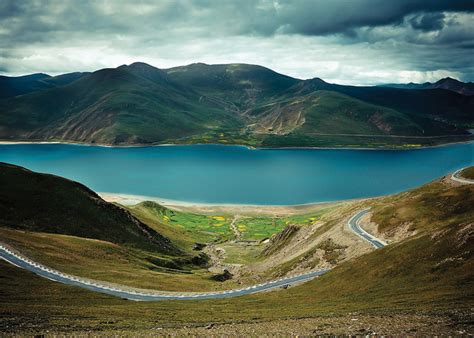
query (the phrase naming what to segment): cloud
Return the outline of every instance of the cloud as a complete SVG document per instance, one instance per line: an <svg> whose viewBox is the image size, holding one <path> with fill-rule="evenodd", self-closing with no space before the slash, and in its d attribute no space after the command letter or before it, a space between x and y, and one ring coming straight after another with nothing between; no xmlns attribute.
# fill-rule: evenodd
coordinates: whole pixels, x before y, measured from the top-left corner
<svg viewBox="0 0 474 338"><path fill-rule="evenodd" d="M434 0L330 0L171 0L151 1L99 0L95 1L51 0L3 0L0 4L0 71L10 74L29 73L35 71L54 73L110 67L139 60L163 67L200 61L210 63L233 62L258 63L301 78L318 76L334 82L366 84L370 83L391 82L411 76L416 79L448 74L466 79L474 79L474 66L470 56L474 45L474 2L457 0L444 1Z"/></svg>
<svg viewBox="0 0 474 338"><path fill-rule="evenodd" d="M444 27L444 23L445 13L429 13L427 14L417 15L411 18L409 21L411 25L414 29L418 29L424 31L428 31L439 30Z"/></svg>
<svg viewBox="0 0 474 338"><path fill-rule="evenodd" d="M359 0L355 1L339 0L328 1L320 0L303 0L299 1L284 2L280 8L282 15L276 17L279 25L286 25L288 32L310 35L320 35L349 32L355 29L363 27L376 27L390 25L398 25L403 23L405 17L412 14L422 13L420 17L423 25L428 25L429 21L442 16L442 12L474 12L474 2L453 0L449 1L425 0L421 1L409 0L388 1L384 0Z"/></svg>

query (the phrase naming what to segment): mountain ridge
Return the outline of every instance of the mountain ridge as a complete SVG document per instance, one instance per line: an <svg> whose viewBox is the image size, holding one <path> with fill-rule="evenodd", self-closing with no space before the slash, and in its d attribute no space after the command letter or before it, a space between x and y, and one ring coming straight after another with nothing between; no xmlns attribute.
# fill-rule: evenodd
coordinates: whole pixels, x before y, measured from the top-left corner
<svg viewBox="0 0 474 338"><path fill-rule="evenodd" d="M379 85L379 87L390 87L394 88L415 89L434 89L438 88L453 91L465 95L474 95L474 82L463 82L459 80L449 77L445 77L435 82L415 83L411 82L406 84L402 83L395 83Z"/></svg>
<svg viewBox="0 0 474 338"><path fill-rule="evenodd" d="M47 87L16 96L0 98L0 140L69 141L94 144L121 145L168 143L221 143L257 146L397 146L412 142L390 139L394 136L423 137L421 145L431 145L451 141L470 140L469 131L474 125L474 97L439 88L421 90L385 87L362 87L331 84L319 78L299 80L258 65L240 64L209 65L200 63L160 70L141 61L115 68L106 68L90 73L72 73L44 79L49 81ZM360 139L357 135L373 136L370 140ZM48 75L37 74L33 78L43 78ZM441 141L429 138L447 136Z"/></svg>
<svg viewBox="0 0 474 338"><path fill-rule="evenodd" d="M173 255L180 254L180 250L168 239L137 219L124 209L116 205L104 201L94 192L82 184L54 175L37 173L16 165L0 162L0 181L2 188L0 195L1 224L12 229L69 235L108 241L121 245L125 244L139 248L145 248Z"/></svg>
<svg viewBox="0 0 474 338"><path fill-rule="evenodd" d="M38 91L65 85L75 81L86 75L91 74L87 72L72 72L53 76L43 73L38 73L20 76L16 77L0 76L0 99L22 95L32 92Z"/></svg>

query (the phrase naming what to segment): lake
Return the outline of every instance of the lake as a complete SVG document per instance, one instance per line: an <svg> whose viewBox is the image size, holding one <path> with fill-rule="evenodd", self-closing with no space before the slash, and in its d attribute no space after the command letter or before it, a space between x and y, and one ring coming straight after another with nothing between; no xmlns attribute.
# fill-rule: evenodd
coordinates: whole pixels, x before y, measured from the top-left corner
<svg viewBox="0 0 474 338"><path fill-rule="evenodd" d="M418 186L462 167L474 164L474 142L433 148L410 150L339 150L299 149L273 150L265 149L253 150L239 146L203 145L114 148L59 144L30 144L0 145L0 161L16 164L35 171L55 174L81 182L96 191L142 195L174 200L205 203L288 205L341 200L390 194Z"/></svg>

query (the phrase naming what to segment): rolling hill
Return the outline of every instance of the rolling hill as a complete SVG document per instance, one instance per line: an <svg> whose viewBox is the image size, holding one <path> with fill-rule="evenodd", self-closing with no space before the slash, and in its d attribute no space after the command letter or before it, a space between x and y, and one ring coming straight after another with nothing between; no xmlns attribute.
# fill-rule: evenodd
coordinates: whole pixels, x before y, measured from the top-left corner
<svg viewBox="0 0 474 338"><path fill-rule="evenodd" d="M61 141L118 145L166 143L224 143L260 146L353 146L387 147L408 144L429 145L457 141L465 141L474 138L468 131L474 124L474 96L463 95L446 89L407 89L403 88L346 86L327 83L320 79L300 80L283 75L261 66L242 64L208 65L201 63L161 70L142 62L116 68L99 70L93 73L75 73L54 77L38 74L21 78L5 78L0 97L0 140ZM21 80L24 85L14 84Z"/></svg>
<svg viewBox="0 0 474 338"><path fill-rule="evenodd" d="M301 82L289 89L286 95L291 96L306 94L321 90L333 91L370 103L393 109L403 114L412 119L421 121L420 123L432 123L437 125L446 124L452 132L456 129L455 124L472 123L474 108L474 101L472 97L467 96L447 90L432 89L422 90L417 90L381 87L363 87L332 84L327 83L320 79L316 79L308 80ZM440 132L435 127L433 132Z"/></svg>
<svg viewBox="0 0 474 338"><path fill-rule="evenodd" d="M0 106L1 115L0 120L2 138L44 139L68 140L88 143L121 144L152 143L185 136L222 125L238 126L238 119L231 114L217 108L214 104L200 98L198 94L171 81L163 71L145 64L137 63L128 66L122 66L115 69L102 69L65 86L35 92L1 101Z"/></svg>
<svg viewBox="0 0 474 338"><path fill-rule="evenodd" d="M171 241L134 217L127 211L122 208L104 201L95 193L83 185L57 176L32 172L24 168L0 162L0 224L11 229L69 235L107 241L118 244L123 244L173 255L182 253Z"/></svg>
<svg viewBox="0 0 474 338"><path fill-rule="evenodd" d="M14 77L0 76L0 99L3 98L12 97L46 89L66 85L79 79L89 73L77 72L72 73L64 74L52 77L46 74L38 73L24 76Z"/></svg>
<svg viewBox="0 0 474 338"><path fill-rule="evenodd" d="M251 108L257 104L289 88L299 82L300 80L283 75L261 66L244 64L231 64L209 65L201 63L197 63L186 66L176 67L164 70L173 80L183 85L191 87L201 94L219 101L226 105L234 108L237 113Z"/></svg>

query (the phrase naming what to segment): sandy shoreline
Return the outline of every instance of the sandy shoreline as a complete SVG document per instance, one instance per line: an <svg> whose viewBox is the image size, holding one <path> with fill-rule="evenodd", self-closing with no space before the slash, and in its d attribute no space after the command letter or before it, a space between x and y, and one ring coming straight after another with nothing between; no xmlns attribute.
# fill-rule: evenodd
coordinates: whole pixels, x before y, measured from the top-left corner
<svg viewBox="0 0 474 338"><path fill-rule="evenodd" d="M155 202L168 208L173 210L187 212L202 214L217 214L215 213L230 214L257 215L292 215L310 213L333 205L353 202L362 200L363 199L329 202L312 203L296 205L256 205L234 204L219 204L203 203L180 201L171 200L157 197L105 192L98 192L99 196L108 202L116 203L128 206L135 205L145 201L150 201Z"/></svg>

